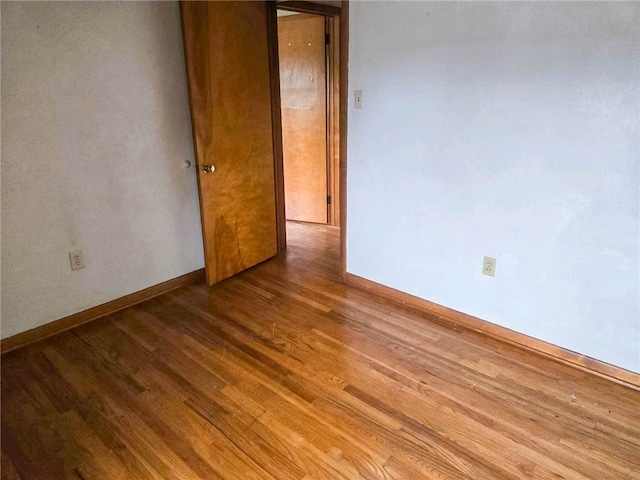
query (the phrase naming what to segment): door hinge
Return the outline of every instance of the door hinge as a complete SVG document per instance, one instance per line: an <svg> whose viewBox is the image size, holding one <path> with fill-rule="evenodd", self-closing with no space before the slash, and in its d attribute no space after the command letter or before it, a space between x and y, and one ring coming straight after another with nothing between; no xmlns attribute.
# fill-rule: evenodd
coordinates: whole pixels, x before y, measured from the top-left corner
<svg viewBox="0 0 640 480"><path fill-rule="evenodd" d="M329 33L325 33L325 45L329 45L330 43L330 35Z"/></svg>
<svg viewBox="0 0 640 480"><path fill-rule="evenodd" d="M332 204L332 198L331 196L327 196L327 204Z"/></svg>

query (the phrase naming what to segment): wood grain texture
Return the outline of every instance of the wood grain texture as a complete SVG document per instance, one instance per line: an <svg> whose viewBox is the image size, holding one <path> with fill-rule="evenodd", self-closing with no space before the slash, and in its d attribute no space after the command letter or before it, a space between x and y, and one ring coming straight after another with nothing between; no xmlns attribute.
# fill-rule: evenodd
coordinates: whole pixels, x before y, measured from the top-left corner
<svg viewBox="0 0 640 480"><path fill-rule="evenodd" d="M332 200L328 207L328 224L340 227L340 98L340 17L327 17L327 32L329 36L329 44L327 48L327 69L328 73L327 90L328 94L327 123L328 140L327 142L328 160L327 164L328 192Z"/></svg>
<svg viewBox="0 0 640 480"><path fill-rule="evenodd" d="M339 120L339 150L340 170L339 174L340 192L340 250L341 254L340 265L340 274L343 281L346 281L347 250L346 246L347 238L347 140L348 118L348 66L349 44L349 1L343 0L342 5L340 19L339 44L340 96L340 100L339 109L340 113Z"/></svg>
<svg viewBox="0 0 640 480"><path fill-rule="evenodd" d="M296 0L277 1L278 8L302 13L308 13L327 16L336 16L341 14L341 7L336 6L323 3L317 3L312 1Z"/></svg>
<svg viewBox="0 0 640 480"><path fill-rule="evenodd" d="M202 281L205 277L204 269L200 269L175 278L91 308L68 316L13 336L0 340L0 355L49 337L78 326L119 311L189 284Z"/></svg>
<svg viewBox="0 0 640 480"><path fill-rule="evenodd" d="M272 122L274 154L275 196L276 208L276 223L278 243L278 254L286 249L286 214L284 180L283 145L279 65L278 51L277 6L276 2L271 1L267 3L267 16L270 78Z"/></svg>
<svg viewBox="0 0 640 480"><path fill-rule="evenodd" d="M571 365L630 387L640 390L640 375L635 373L529 336L432 302L352 274L347 274L347 283L362 288L403 304L409 305L418 309L436 320L450 324L455 328L463 327L521 347Z"/></svg>
<svg viewBox="0 0 640 480"><path fill-rule="evenodd" d="M279 71L280 75L285 195L286 201L286 219L319 223L327 223L327 88L325 34L325 20L323 16L304 14L278 17Z"/></svg>
<svg viewBox="0 0 640 480"><path fill-rule="evenodd" d="M198 177L207 279L212 284L267 259L277 253L277 243L271 91L266 2L184 2L180 3L195 151L198 167ZM216 172L207 174L203 172L203 164L215 164Z"/></svg>
<svg viewBox="0 0 640 480"><path fill-rule="evenodd" d="M425 313L339 281L339 236L337 228L290 223L288 252L211 287L201 284L189 286L2 356L1 478L42 479L403 479L514 479L619 480L640 478L640 392L466 329L446 327Z"/></svg>

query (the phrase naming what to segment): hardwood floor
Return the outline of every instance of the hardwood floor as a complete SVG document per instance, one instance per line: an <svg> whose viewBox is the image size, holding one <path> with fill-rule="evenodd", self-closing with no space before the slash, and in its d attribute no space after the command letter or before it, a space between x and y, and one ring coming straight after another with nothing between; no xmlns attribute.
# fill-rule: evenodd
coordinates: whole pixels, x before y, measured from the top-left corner
<svg viewBox="0 0 640 480"><path fill-rule="evenodd" d="M447 328L410 309L338 282L338 230L330 227L289 224L287 253L210 288L203 285L189 286L121 312L2 356L2 479L343 479L640 479L640 392L470 332Z"/></svg>

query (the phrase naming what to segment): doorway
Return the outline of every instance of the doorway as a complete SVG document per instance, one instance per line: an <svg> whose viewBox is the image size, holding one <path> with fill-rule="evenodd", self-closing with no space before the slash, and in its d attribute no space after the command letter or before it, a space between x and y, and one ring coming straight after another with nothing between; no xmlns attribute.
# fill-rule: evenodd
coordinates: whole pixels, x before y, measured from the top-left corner
<svg viewBox="0 0 640 480"><path fill-rule="evenodd" d="M346 76L348 3L344 2L337 6L297 0L280 2L266 1L235 2L231 1L180 2L190 107L200 201L207 282L211 285L264 261L286 250L286 222L281 98L278 50L278 9L319 15L324 28L324 75L324 104L319 104L318 111L324 111L324 130L320 129L325 148L317 141L318 158L324 158L325 178L317 192L324 195L324 209L314 221L328 225L340 225L341 278L345 279L346 255L345 213L346 175ZM309 109L308 98L291 102L292 110ZM323 94L316 92L315 96L321 101ZM314 79L317 86L320 69Z"/></svg>
<svg viewBox="0 0 640 480"><path fill-rule="evenodd" d="M339 226L339 136L338 125L339 103L339 19L329 16L278 9L277 21L278 50L282 127L284 187L285 192L286 220L325 224Z"/></svg>

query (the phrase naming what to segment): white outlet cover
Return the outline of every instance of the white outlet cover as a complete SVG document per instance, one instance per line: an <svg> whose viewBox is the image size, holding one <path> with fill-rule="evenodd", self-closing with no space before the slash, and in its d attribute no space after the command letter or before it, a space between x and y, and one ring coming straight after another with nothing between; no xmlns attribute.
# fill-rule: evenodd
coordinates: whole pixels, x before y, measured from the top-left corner
<svg viewBox="0 0 640 480"><path fill-rule="evenodd" d="M483 260L483 268L482 273L485 275L492 276L490 277L495 277L496 265L496 259L492 257L485 256Z"/></svg>
<svg viewBox="0 0 640 480"><path fill-rule="evenodd" d="M71 267L71 270L77 270L85 268L85 264L84 255L82 250L69 251L69 259Z"/></svg>

